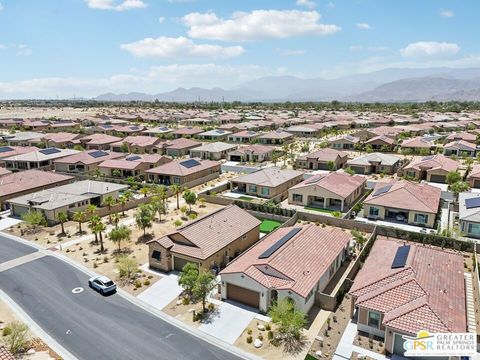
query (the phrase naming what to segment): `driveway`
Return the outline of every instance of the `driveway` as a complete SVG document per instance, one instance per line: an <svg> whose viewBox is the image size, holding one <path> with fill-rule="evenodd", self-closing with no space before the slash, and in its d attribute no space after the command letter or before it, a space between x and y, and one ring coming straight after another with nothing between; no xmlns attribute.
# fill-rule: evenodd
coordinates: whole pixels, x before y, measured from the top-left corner
<svg viewBox="0 0 480 360"><path fill-rule="evenodd" d="M234 343L253 319L261 317L257 312L256 309L251 308L238 304L209 300L210 301L218 305L217 310L208 320L208 321L199 326L199 330L203 331L221 340L230 344ZM270 320L265 317L265 319Z"/></svg>
<svg viewBox="0 0 480 360"><path fill-rule="evenodd" d="M184 289L178 285L178 277L176 273L172 273L165 276L150 287L138 295L137 298L160 310L164 308L179 296Z"/></svg>
<svg viewBox="0 0 480 360"><path fill-rule="evenodd" d="M7 217L1 217L0 220L0 231L2 231L10 227L18 224L22 222L22 220L6 216Z"/></svg>

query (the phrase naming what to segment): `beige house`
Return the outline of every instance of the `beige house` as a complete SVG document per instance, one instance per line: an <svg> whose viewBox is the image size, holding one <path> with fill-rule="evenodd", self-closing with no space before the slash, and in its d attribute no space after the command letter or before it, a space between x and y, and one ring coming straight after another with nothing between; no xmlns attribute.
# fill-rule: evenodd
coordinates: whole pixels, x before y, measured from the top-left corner
<svg viewBox="0 0 480 360"><path fill-rule="evenodd" d="M173 232L148 242L149 250L149 264L151 268L167 271L175 270L180 271L188 262L196 264L201 268L207 270L211 269L217 271L224 267L228 263L259 240L259 228L261 221L235 205L230 205L193 221Z"/></svg>
<svg viewBox="0 0 480 360"><path fill-rule="evenodd" d="M457 171L460 165L458 162L441 154L436 154L423 157L415 157L409 164L402 168L403 175L416 180L425 180L429 182L445 183L447 174L452 171Z"/></svg>
<svg viewBox="0 0 480 360"><path fill-rule="evenodd" d="M136 136L128 136L120 141L110 144L110 149L115 152L127 152L139 154L152 154L161 153L161 149L158 145L165 141L159 138L145 135L138 135Z"/></svg>
<svg viewBox="0 0 480 360"><path fill-rule="evenodd" d="M234 150L239 146L222 142L214 142L212 143L207 143L204 145L193 148L190 151L190 156L194 158L207 159L212 160L216 160L227 159L228 153Z"/></svg>
<svg viewBox="0 0 480 360"><path fill-rule="evenodd" d="M480 164L474 164L472 168L466 179L467 182L471 188L480 188Z"/></svg>
<svg viewBox="0 0 480 360"><path fill-rule="evenodd" d="M475 323L475 314L471 319L467 312L466 305L467 301L464 270L464 255L439 248L416 243L407 243L403 240L378 237L373 245L369 255L359 272L349 292L352 297L352 315L356 312L358 331L382 338L384 342L387 354L404 355L404 336L415 337L421 331L427 331L431 333L467 333L467 321ZM445 360L449 357L439 357L435 359Z"/></svg>
<svg viewBox="0 0 480 360"><path fill-rule="evenodd" d="M89 151L85 151L59 159L54 161L54 167L56 172L69 173L87 173L92 172L98 169L98 165L103 162L110 159L116 159L120 158L124 156L124 154L107 151L97 150L91 150Z"/></svg>
<svg viewBox="0 0 480 360"><path fill-rule="evenodd" d="M303 173L299 171L285 169L281 169L274 167L270 167L245 175L230 180L230 184L231 188L237 191L248 195L270 199L283 194L287 192L289 188L299 183L303 180Z"/></svg>
<svg viewBox="0 0 480 360"><path fill-rule="evenodd" d="M332 172L327 174L318 174L311 177L290 189L288 193L288 203L293 205L308 206L340 211L344 211L353 205L362 194L366 182L366 178L361 176L353 176L343 173Z"/></svg>
<svg viewBox="0 0 480 360"><path fill-rule="evenodd" d="M262 145L250 145L248 146L241 147L228 153L228 160L238 162L255 162L260 163L271 159L274 150L273 147Z"/></svg>
<svg viewBox="0 0 480 360"><path fill-rule="evenodd" d="M325 148L314 152L307 155L296 158L295 164L296 168L302 169L317 170L336 170L342 168L348 159L348 154L345 152L329 148Z"/></svg>
<svg viewBox="0 0 480 360"><path fill-rule="evenodd" d="M401 163L401 158L394 155L377 152L360 156L356 158L347 161L346 167L352 169L355 173L360 174L388 174L392 174L396 172Z"/></svg>
<svg viewBox="0 0 480 360"><path fill-rule="evenodd" d="M372 193L363 202L364 206L363 213L366 218L383 220L431 228L435 227L435 221L439 207L441 192L439 188L423 183L420 184L407 181L392 181L390 182L377 183Z"/></svg>
<svg viewBox="0 0 480 360"><path fill-rule="evenodd" d="M353 150L358 143L359 145L360 139L351 135L343 135L330 140L329 142L331 148L339 150Z"/></svg>

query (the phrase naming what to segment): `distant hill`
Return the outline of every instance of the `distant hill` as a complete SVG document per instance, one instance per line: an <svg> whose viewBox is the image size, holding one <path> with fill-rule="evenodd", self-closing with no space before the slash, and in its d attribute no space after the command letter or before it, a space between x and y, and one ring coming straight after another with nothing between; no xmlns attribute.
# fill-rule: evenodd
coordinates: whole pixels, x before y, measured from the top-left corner
<svg viewBox="0 0 480 360"><path fill-rule="evenodd" d="M415 69L392 68L369 73L355 75L333 79L314 78L304 79L293 76L269 76L246 82L230 89L215 88L209 89L197 87L188 89L184 88L179 88L169 92L154 94L149 94L134 92L123 94L108 93L97 96L93 100L104 101L152 101L156 100L185 102L200 101L296 101L328 101L335 100L369 102L396 102L407 101L418 102L432 100L445 101L450 100L467 101L480 100L480 68L469 68L463 69L441 68Z"/></svg>

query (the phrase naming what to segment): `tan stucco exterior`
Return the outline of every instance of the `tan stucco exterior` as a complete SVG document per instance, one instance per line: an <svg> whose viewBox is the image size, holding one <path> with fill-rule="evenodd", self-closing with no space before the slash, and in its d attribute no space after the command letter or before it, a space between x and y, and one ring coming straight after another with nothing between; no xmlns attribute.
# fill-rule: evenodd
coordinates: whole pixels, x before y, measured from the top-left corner
<svg viewBox="0 0 480 360"><path fill-rule="evenodd" d="M410 210L397 209L392 206L390 209L394 211L398 210L402 212L408 212L408 216L407 223L410 225L432 228L434 227L436 217L436 213L429 213ZM375 217L380 220L387 220L386 217L386 207L377 205L372 205L364 203L364 209L363 213L365 218L370 218L370 208L373 207L379 209L378 213ZM424 215L428 216L427 223L419 223L415 222L415 214Z"/></svg>

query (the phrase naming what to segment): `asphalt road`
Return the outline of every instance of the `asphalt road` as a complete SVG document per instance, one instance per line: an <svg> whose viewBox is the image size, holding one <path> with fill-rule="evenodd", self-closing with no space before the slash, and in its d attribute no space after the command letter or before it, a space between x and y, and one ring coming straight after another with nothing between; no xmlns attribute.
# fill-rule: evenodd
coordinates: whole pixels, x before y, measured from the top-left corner
<svg viewBox="0 0 480 360"><path fill-rule="evenodd" d="M37 324L67 350L79 359L137 359L142 360L157 359L236 360L240 358L200 339L151 314L117 294L105 297L88 288L88 276L74 267L53 256L46 256L0 273L0 288L16 302ZM34 252L33 248L0 236L0 263L11 259L12 255L21 256ZM77 287L84 287L85 291L74 295L71 290Z"/></svg>

